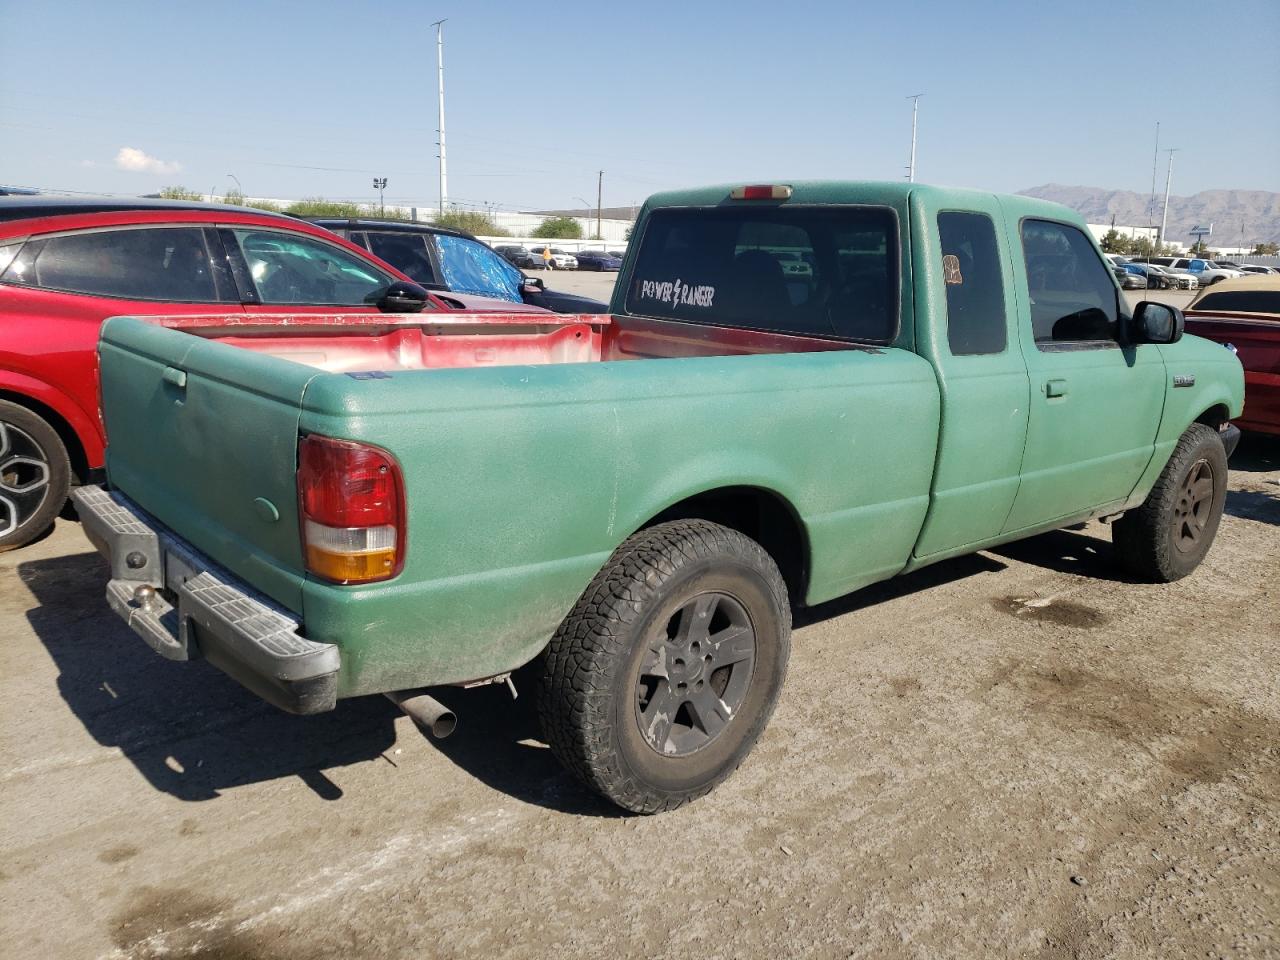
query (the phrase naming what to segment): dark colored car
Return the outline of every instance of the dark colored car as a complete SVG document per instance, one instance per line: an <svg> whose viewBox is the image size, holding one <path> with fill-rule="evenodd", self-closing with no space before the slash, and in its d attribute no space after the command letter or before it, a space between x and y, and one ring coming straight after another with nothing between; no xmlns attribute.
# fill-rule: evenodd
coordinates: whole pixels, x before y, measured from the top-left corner
<svg viewBox="0 0 1280 960"><path fill-rule="evenodd" d="M1142 278L1149 289L1166 289L1178 286L1159 266L1141 262L1129 262L1123 265L1125 270Z"/></svg>
<svg viewBox="0 0 1280 960"><path fill-rule="evenodd" d="M1127 265L1115 265L1112 269L1122 289L1144 289L1148 286L1145 278L1141 273L1128 271Z"/></svg>
<svg viewBox="0 0 1280 960"><path fill-rule="evenodd" d="M609 271L619 271L622 263L621 259L613 256L605 251L595 250L582 250L575 253L580 270Z"/></svg>
<svg viewBox="0 0 1280 960"><path fill-rule="evenodd" d="M608 312L608 304L591 298L545 289L542 280L528 277L501 254L471 235L464 232L415 222L371 219L312 218L311 222L328 229L373 253L430 290L479 295L532 305L561 313L599 314Z"/></svg>
<svg viewBox="0 0 1280 960"><path fill-rule="evenodd" d="M516 267L522 269L531 269L536 266L531 252L525 247L518 245L501 245L493 248L497 252Z"/></svg>

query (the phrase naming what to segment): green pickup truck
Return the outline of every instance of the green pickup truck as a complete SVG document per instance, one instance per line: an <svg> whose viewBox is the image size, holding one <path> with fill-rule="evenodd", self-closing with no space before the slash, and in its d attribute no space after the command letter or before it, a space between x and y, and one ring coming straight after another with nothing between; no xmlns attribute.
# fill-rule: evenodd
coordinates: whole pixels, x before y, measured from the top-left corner
<svg viewBox="0 0 1280 960"><path fill-rule="evenodd" d="M706 793L741 764L768 721L786 674L793 607L822 602L930 563L1094 518L1110 519L1118 558L1135 577L1164 582L1190 574L1207 552L1219 523L1243 399L1243 369L1230 349L1184 334L1179 311L1153 302L1128 310L1107 263L1076 214L1036 199L906 184L818 182L715 187L656 195L644 205L607 316L303 316L266 325L204 328L199 318L112 318L99 343L109 486L80 488L76 502L87 533L111 563L108 602L158 652L175 659L205 658L275 705L300 714L331 710L339 698L384 693L439 733L454 720L422 687L531 679L547 740L557 756L587 785L630 812L665 811Z"/></svg>

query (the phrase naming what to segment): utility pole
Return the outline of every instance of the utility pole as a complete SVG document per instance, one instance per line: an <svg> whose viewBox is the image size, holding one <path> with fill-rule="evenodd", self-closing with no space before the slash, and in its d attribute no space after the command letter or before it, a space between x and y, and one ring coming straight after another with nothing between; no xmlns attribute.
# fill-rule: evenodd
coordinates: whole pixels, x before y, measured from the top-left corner
<svg viewBox="0 0 1280 960"><path fill-rule="evenodd" d="M1166 152L1169 154L1168 165L1168 169L1162 219L1160 232L1157 236L1157 253L1159 253L1159 246L1164 242L1166 234L1168 208L1171 184L1173 161L1173 154L1181 148L1167 148Z"/></svg>
<svg viewBox="0 0 1280 960"><path fill-rule="evenodd" d="M597 239L603 240L602 233L602 187L603 171L601 170L598 174L597 214Z"/></svg>
<svg viewBox="0 0 1280 960"><path fill-rule="evenodd" d="M908 167L908 174L907 178L910 183L915 181L917 133L918 101L923 94L917 94L906 97L913 100L912 129L910 159Z"/></svg>
<svg viewBox="0 0 1280 960"><path fill-rule="evenodd" d="M1156 121L1155 146L1153 156L1153 171L1151 193L1148 208L1148 219L1150 223L1154 220L1154 209L1156 194L1157 168L1158 164L1160 121Z"/></svg>
<svg viewBox="0 0 1280 960"><path fill-rule="evenodd" d="M379 191L379 200L380 216L385 216L385 208L383 200L383 192L388 182L386 177L373 177L373 187Z"/></svg>
<svg viewBox="0 0 1280 960"><path fill-rule="evenodd" d="M439 214L444 215L447 201L447 164L446 151L443 46L443 24L447 18L432 24L437 29L438 79L439 189Z"/></svg>

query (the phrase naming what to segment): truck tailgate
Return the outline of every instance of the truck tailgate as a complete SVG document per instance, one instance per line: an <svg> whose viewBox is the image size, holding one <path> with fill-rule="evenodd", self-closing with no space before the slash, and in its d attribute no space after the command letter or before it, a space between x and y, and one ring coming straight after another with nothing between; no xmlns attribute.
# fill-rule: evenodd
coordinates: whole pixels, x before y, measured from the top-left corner
<svg viewBox="0 0 1280 960"><path fill-rule="evenodd" d="M296 470L298 424L302 395L315 370L126 317L107 320L100 341L102 411L109 438L107 465L109 482L188 542L289 609L300 613L303 569L297 513Z"/></svg>

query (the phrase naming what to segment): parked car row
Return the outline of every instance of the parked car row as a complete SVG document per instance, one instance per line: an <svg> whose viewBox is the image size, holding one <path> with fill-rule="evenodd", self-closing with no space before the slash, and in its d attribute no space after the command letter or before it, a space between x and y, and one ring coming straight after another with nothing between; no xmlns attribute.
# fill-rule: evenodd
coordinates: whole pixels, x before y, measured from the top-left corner
<svg viewBox="0 0 1280 960"><path fill-rule="evenodd" d="M522 273L517 262L503 252L512 248L492 248L465 232L419 223L393 220L316 218L310 222L321 225L367 250L430 290L484 296L551 310L560 313L605 313L609 305L593 298L547 289L541 279L530 278Z"/></svg>

